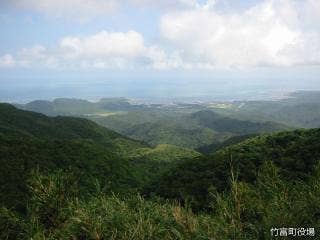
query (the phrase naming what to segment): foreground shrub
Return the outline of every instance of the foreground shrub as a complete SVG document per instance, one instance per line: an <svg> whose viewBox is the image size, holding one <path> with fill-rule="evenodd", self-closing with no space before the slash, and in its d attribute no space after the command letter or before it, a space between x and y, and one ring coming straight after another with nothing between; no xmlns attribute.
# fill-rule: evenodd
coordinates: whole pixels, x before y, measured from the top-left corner
<svg viewBox="0 0 320 240"><path fill-rule="evenodd" d="M272 162L266 162L257 174L257 181L253 183L238 181L236 174L231 171L230 190L221 193L211 188L211 211L193 213L188 204L182 207L177 203L159 199L144 199L138 194L115 195L111 192L107 193L96 181L96 189L91 189L92 195L84 198L77 190L77 180L70 173L59 171L45 175L35 171L29 182L30 196L27 215L22 216L6 208L0 208L0 223L1 239L90 239L98 240L107 239L117 239L121 240L130 239L144 240L151 239L188 239L192 240L213 239L225 240L230 239L270 239L270 228L275 227L313 227L318 230L320 226L320 164L316 167L307 181L289 182L282 179L278 169Z"/></svg>

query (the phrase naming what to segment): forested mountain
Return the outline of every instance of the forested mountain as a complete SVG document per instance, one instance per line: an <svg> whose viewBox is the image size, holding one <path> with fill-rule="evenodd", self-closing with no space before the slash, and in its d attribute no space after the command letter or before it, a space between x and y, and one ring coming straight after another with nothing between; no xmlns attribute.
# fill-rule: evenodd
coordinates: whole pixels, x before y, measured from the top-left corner
<svg viewBox="0 0 320 240"><path fill-rule="evenodd" d="M243 121L222 116L212 111L201 111L194 113L189 117L194 120L199 124L203 126L214 130L218 132L228 132L232 134L241 135L258 133L262 133L278 131L288 128L287 126L283 125L273 122L259 122Z"/></svg>
<svg viewBox="0 0 320 240"><path fill-rule="evenodd" d="M97 102L90 102L85 100L75 99L58 99L51 101L35 101L25 104L16 104L17 107L27 110L43 113L50 116L63 115L75 115L88 117L102 125L118 132L123 131L138 124L149 123L165 119L169 117L179 117L200 111L204 111L211 110L234 119L258 122L276 122L281 123L287 126L307 128L320 127L320 91L300 91L291 94L286 98L278 100L268 101L245 101L202 103L187 104L183 103L177 103L169 105L161 104L139 104L124 98L110 98L102 99Z"/></svg>
<svg viewBox="0 0 320 240"><path fill-rule="evenodd" d="M37 111L49 115L67 115L84 117L94 121L100 125L113 130L131 138L145 142L153 146L160 144L168 144L195 149L211 145L218 145L232 137L236 136L268 132L273 132L290 129L287 124L280 124L268 119L261 119L253 121L249 118L245 120L241 120L242 114L229 109L216 109L211 106L204 104L182 104L184 103L170 105L154 104L134 104L127 99L121 98L112 98L110 99L102 99L97 102L91 102L83 100L73 99L57 99L51 102L43 101L35 101L25 105L17 105L19 108ZM224 106L222 103L214 106ZM214 113L221 111L222 114ZM230 115L230 117L224 115Z"/></svg>
<svg viewBox="0 0 320 240"><path fill-rule="evenodd" d="M177 119L170 119L162 120L152 123L145 123L136 125L124 131L123 135L124 134L138 140L142 140L148 143L153 146L162 143L169 144L173 144L177 146L192 148L209 144L217 140L222 138L227 138L223 135L221 136L213 130L208 128L204 128L200 125L194 122L183 122L181 118Z"/></svg>
<svg viewBox="0 0 320 240"><path fill-rule="evenodd" d="M138 142L125 137L115 132L102 127L89 120L72 117L59 117L51 118L42 114L26 111L19 110L8 104L0 104L0 126L2 131L15 132L24 135L38 138L59 139L69 140L74 139L82 139L91 140L106 146L117 147L117 142L122 142L135 148L145 146Z"/></svg>
<svg viewBox="0 0 320 240"><path fill-rule="evenodd" d="M242 142L220 150L212 155L193 161L188 160L180 162L173 168L164 174L151 185L147 192L153 191L165 197L184 200L191 199L201 207L205 206L204 201L209 200L209 192L212 188L221 191L231 188L226 183L231 177L230 169L232 168L238 180L252 184L256 181L259 170L266 162L270 161L279 168L279 173L284 179L292 181L301 181L306 180L310 173L319 161L320 157L320 129L310 130L298 130L290 132L285 132L269 135L264 135L248 139Z"/></svg>
<svg viewBox="0 0 320 240"><path fill-rule="evenodd" d="M122 131L123 134L132 138L146 142L152 145L157 145L161 143L173 144L179 146L191 148L199 148L213 143L218 144L228 139L233 136L261 133L272 132L289 129L287 126L271 122L255 122L238 120L223 116L212 111L207 110L197 112L180 117L169 118L165 120L161 120L151 123L146 123L135 125L127 130Z"/></svg>
<svg viewBox="0 0 320 240"><path fill-rule="evenodd" d="M149 167L158 167L165 164L161 163L200 156L197 152L169 146L159 146L153 149L142 143L128 138L98 125L89 120L72 117L56 117L52 118L41 114L28 111L19 110L8 104L0 104L0 145L1 183L1 202L16 205L21 202L20 194L25 195L25 183L27 178L32 171L38 168L46 172L50 172L55 169L63 169L77 173L77 177L85 183L91 176L100 179L106 186L114 191L121 189L125 192L128 187L138 187L138 182L150 175L144 163L136 164L137 158L152 162Z"/></svg>
<svg viewBox="0 0 320 240"><path fill-rule="evenodd" d="M147 144L131 139L88 120L75 117L49 117L42 114L17 109L9 104L0 104L0 239L159 239L269 239L271 227L294 226L311 226L317 231L320 225L320 129L277 131L288 128L281 124L241 120L203 109L162 110L149 118L149 123L141 121L139 133L151 136L153 131L158 139L174 139L173 145L161 144L151 147ZM206 135L228 139L223 142L211 142L200 149L205 155L188 148L177 147L181 142L196 143ZM129 112L154 112L140 109ZM154 129L153 124L160 124Z"/></svg>
<svg viewBox="0 0 320 240"><path fill-rule="evenodd" d="M16 104L16 106L22 109L27 110L33 111L45 114L49 116L66 115L78 115L93 114L101 112L110 111L122 111L138 109L143 109L147 106L141 105L135 105L131 103L128 99L124 98L104 98L97 102L92 102L85 100L79 99L59 98L52 101L40 100L33 101L26 104Z"/></svg>

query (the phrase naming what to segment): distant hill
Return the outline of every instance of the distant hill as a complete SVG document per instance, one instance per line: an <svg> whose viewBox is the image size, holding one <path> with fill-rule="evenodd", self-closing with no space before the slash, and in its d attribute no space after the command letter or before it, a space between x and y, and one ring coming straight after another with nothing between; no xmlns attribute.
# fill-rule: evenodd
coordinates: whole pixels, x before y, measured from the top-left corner
<svg viewBox="0 0 320 240"><path fill-rule="evenodd" d="M177 116L173 113L157 109L144 109L142 110L138 110L130 111L123 113L106 116L97 115L89 116L89 120L90 119L101 125L114 130L120 133L124 134L130 128L140 124L156 122L160 120L165 120L173 116Z"/></svg>
<svg viewBox="0 0 320 240"><path fill-rule="evenodd" d="M139 105L131 104L129 100L125 98L104 98L97 102L92 102L85 100L80 99L64 98L59 98L52 101L40 100L33 101L26 104L16 104L16 107L25 110L33 111L45 114L49 116L66 115L84 115L93 114L101 112L112 111L124 111L129 110L142 109L146 107L143 105Z"/></svg>
<svg viewBox="0 0 320 240"><path fill-rule="evenodd" d="M45 114L49 116L66 115L76 115L89 113L97 111L98 108L95 105L95 104L86 100L74 99L60 98L52 101L40 100L36 100L23 105L19 104L16 105L16 107L26 110L33 111Z"/></svg>
<svg viewBox="0 0 320 240"><path fill-rule="evenodd" d="M288 98L276 101L253 101L234 103L232 108L224 109L213 109L217 112L231 117L245 120L266 121L273 121L300 128L315 128L320 127L320 91L299 91L301 92L292 93Z"/></svg>
<svg viewBox="0 0 320 240"><path fill-rule="evenodd" d="M171 144L183 147L196 148L212 144L219 144L233 136L273 132L289 129L286 125L270 122L258 122L244 121L223 116L212 111L205 110L197 112L181 117L170 118L150 123L137 124L123 131L123 134L132 138L146 142L154 146L162 143Z"/></svg>
<svg viewBox="0 0 320 240"><path fill-rule="evenodd" d="M0 104L0 128L4 131L8 131L5 133L9 136L9 132L22 134L26 136L30 136L43 139L60 139L67 140L80 139L91 140L104 146L115 149L119 149L122 147L116 142L123 142L127 147L131 146L133 148L144 147L145 145L139 142L132 140L113 131L100 126L94 122L84 119L73 117L57 117L51 118L39 113L28 111L19 110L8 104Z"/></svg>
<svg viewBox="0 0 320 240"><path fill-rule="evenodd" d="M262 133L280 131L288 128L287 126L273 122L261 122L243 121L236 119L225 117L212 111L200 111L191 115L191 119L195 120L201 125L208 128L213 129L218 132L228 132L233 134L242 135L247 134Z"/></svg>
<svg viewBox="0 0 320 240"><path fill-rule="evenodd" d="M128 137L142 141L154 147L160 144L169 144L192 149L205 148L205 146L218 146L232 137L237 136L273 132L287 130L295 128L307 128L320 127L320 92L299 92L291 94L288 98L275 101L254 101L236 102L225 104L210 104L202 103L196 104L146 105L142 104L138 105L133 104L130 100L123 98L112 98L102 99L95 103L83 100L73 99L57 99L51 102L45 101L35 101L25 105L19 105L20 108L41 112L51 116L62 115L67 115L84 117L94 121L100 125L108 128Z"/></svg>
<svg viewBox="0 0 320 240"><path fill-rule="evenodd" d="M65 115L75 115L89 118L104 126L114 130L123 134L126 129L135 125L153 122L172 117L174 118L200 111L207 110L212 110L217 113L235 119L253 122L277 122L289 126L299 128L313 128L320 127L320 91L301 91L290 94L287 98L278 100L268 101L239 101L223 103L208 103L186 104L182 103L178 104L165 105L161 104L152 104L148 105L142 104L135 104L125 98L106 98L96 102L90 102L85 100L75 99L67 99L63 98L52 101L45 101L39 100L31 102L27 104L15 104L21 109L39 112L50 116Z"/></svg>
<svg viewBox="0 0 320 240"><path fill-rule="evenodd" d="M193 148L204 145L208 144L216 140L216 132L208 128L204 128L196 124L188 122L179 121L178 119L174 119L170 120L167 120L163 120L152 123L145 123L136 125L124 131L123 134L124 134L138 140L144 141L153 146L160 144L170 144L182 147L186 147Z"/></svg>

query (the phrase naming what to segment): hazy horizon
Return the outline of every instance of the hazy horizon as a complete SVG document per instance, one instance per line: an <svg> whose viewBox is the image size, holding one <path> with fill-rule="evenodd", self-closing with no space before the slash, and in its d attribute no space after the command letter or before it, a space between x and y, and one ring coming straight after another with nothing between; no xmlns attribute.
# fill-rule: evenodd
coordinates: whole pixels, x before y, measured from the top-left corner
<svg viewBox="0 0 320 240"><path fill-rule="evenodd" d="M40 99L50 99L62 97L81 98L93 100L105 97L120 97L150 99L163 99L190 98L224 100L243 100L268 99L281 96L293 91L304 90L320 90L320 2L313 0L300 1L296 0L248 0L244 1L194 0L157 1L143 0L113 1L93 0L85 3L81 0L63 1L6 0L0 2L0 101L15 102L24 102Z"/></svg>
<svg viewBox="0 0 320 240"><path fill-rule="evenodd" d="M320 85L317 80L305 82L300 81L262 80L233 80L223 79L214 81L206 79L199 80L189 79L181 79L177 80L165 79L150 80L146 79L134 79L130 78L126 79L107 80L101 79L88 80L80 79L75 80L71 78L70 80L57 80L53 79L48 81L34 80L26 82L24 79L12 79L1 82L0 97L0 101L5 102L25 103L35 100L52 100L56 98L73 98L84 99L94 101L104 98L121 97L136 99L149 102L168 102L176 100L179 101L223 101L248 100L270 100L282 98L293 92L302 91L320 91Z"/></svg>

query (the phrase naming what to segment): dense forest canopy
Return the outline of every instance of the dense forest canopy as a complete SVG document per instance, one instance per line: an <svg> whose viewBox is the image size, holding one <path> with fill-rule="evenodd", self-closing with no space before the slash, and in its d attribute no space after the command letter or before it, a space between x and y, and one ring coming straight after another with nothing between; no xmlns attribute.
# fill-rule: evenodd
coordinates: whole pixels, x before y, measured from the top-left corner
<svg viewBox="0 0 320 240"><path fill-rule="evenodd" d="M299 124L287 124L283 121L276 122L266 118L250 120L244 117L254 113L253 105L272 104L273 111L278 110L273 105L286 105L299 108L302 103L312 107L318 96L302 97L298 94L299 101L294 98L272 103L254 102L245 103L244 111L236 102L231 108L213 108L208 105L186 104L173 106L133 104L126 99L104 99L97 103L81 100L59 99L52 102L38 101L16 107L29 110L21 110L9 104L0 104L0 239L223 239L270 239L270 228L277 226L296 226L320 228L320 129L296 129ZM299 117L290 122L302 122ZM103 126L111 126L112 130Z"/></svg>

